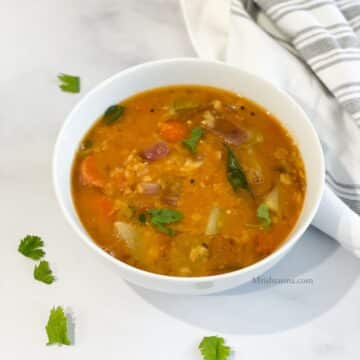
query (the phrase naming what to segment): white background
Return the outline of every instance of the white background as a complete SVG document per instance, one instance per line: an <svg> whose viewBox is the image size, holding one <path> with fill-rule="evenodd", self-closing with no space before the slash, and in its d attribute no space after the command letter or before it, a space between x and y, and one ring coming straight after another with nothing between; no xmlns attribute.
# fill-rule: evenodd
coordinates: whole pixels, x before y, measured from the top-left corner
<svg viewBox="0 0 360 360"><path fill-rule="evenodd" d="M178 56L193 56L177 0L36 0L0 0L0 235L0 360L110 359L159 360L201 359L197 346L202 337L215 334L223 335L234 350L233 358L241 360L285 359L359 359L360 313L360 262L317 231L310 229L286 258L265 276L276 278L312 278L314 285L263 285L249 284L220 295L199 297L170 296L138 288L123 281L112 267L106 266L82 243L65 222L54 197L51 180L51 159L55 138L64 118L81 96L64 93L58 90L56 75L60 72L81 75L83 94L103 79L128 66L155 59ZM28 233L40 234L46 242L46 256L58 279L53 285L47 286L32 279L33 262L17 253L18 241ZM46 347L45 327L50 308L55 305L62 305L73 315L75 343L70 347Z"/></svg>

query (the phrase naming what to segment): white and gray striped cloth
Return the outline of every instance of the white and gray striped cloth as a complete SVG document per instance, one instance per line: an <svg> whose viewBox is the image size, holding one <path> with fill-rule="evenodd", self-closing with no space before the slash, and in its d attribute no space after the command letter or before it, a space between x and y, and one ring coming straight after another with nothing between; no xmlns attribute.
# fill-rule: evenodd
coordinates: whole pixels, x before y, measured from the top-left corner
<svg viewBox="0 0 360 360"><path fill-rule="evenodd" d="M257 0L257 4L261 7L268 17L286 37L289 45L293 47L301 57L310 67L324 84L333 94L346 111L354 118L356 123L360 128L360 39L356 32L360 33L360 1L338 0L340 1L324 0L288 1L284 0ZM238 2L234 2L233 12L236 16ZM247 1L248 6L254 6L251 2Z"/></svg>
<svg viewBox="0 0 360 360"><path fill-rule="evenodd" d="M189 34L195 49L200 57L229 62L269 80L289 93L303 108L312 120L321 140L325 154L327 171L326 180L329 186L349 207L348 211L360 214L360 0L180 0Z"/></svg>

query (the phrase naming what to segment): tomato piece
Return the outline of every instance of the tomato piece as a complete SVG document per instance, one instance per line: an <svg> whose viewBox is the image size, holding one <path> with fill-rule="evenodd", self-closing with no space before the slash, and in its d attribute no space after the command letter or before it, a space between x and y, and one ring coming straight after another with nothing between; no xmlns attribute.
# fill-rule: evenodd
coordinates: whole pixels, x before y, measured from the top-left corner
<svg viewBox="0 0 360 360"><path fill-rule="evenodd" d="M168 121L159 124L159 133L161 137L167 141L172 142L177 142L181 141L186 137L187 131L187 126L183 123L179 121Z"/></svg>

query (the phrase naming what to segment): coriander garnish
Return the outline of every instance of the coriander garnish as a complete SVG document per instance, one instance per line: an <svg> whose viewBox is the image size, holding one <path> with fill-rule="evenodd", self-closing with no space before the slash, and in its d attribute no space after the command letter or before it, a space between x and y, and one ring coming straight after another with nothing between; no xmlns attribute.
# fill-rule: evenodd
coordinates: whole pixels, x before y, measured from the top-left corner
<svg viewBox="0 0 360 360"><path fill-rule="evenodd" d="M46 330L48 338L48 342L47 345L51 345L55 344L60 345L69 345L71 344L70 340L68 336L67 318L61 306L51 309L48 321L46 326Z"/></svg>
<svg viewBox="0 0 360 360"><path fill-rule="evenodd" d="M204 134L204 130L200 127L197 127L192 129L190 135L181 143L185 146L194 154L196 153L196 149L197 145Z"/></svg>
<svg viewBox="0 0 360 360"><path fill-rule="evenodd" d="M45 254L44 250L41 248L45 245L44 244L40 237L35 235L28 235L23 239L22 239L18 247L18 251L25 256L30 258L34 260L38 260L42 258Z"/></svg>
<svg viewBox="0 0 360 360"><path fill-rule="evenodd" d="M61 82L59 86L62 91L66 92L75 93L79 93L80 91L80 77L67 74L63 74L63 73L58 75L58 78Z"/></svg>
<svg viewBox="0 0 360 360"><path fill-rule="evenodd" d="M183 217L183 214L180 212L175 210L164 208L154 208L147 211L150 216L150 221L153 226L158 230L170 236L176 235L176 231L173 229L164 225L166 225L180 221Z"/></svg>
<svg viewBox="0 0 360 360"><path fill-rule="evenodd" d="M42 282L46 284L51 284L55 279L51 269L50 269L48 261L42 260L39 264L35 266L33 274L35 279Z"/></svg>
<svg viewBox="0 0 360 360"><path fill-rule="evenodd" d="M224 339L220 337L216 336L212 336L208 337L204 337L200 344L199 343L199 348L203 358L203 360L226 360L229 358L230 354L230 347L226 346L224 343Z"/></svg>
<svg viewBox="0 0 360 360"><path fill-rule="evenodd" d="M271 224L272 222L270 214L270 210L267 204L263 203L261 203L257 209L256 214L257 218L261 221L262 225L264 228L268 228Z"/></svg>

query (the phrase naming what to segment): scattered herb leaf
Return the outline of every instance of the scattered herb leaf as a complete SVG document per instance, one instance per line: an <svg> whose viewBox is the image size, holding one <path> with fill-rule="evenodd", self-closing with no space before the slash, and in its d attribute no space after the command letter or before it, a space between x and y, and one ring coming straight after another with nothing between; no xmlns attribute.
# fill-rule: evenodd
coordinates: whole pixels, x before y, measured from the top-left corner
<svg viewBox="0 0 360 360"><path fill-rule="evenodd" d="M105 112L103 116L103 121L104 119L105 124L110 125L117 121L123 114L125 109L125 107L121 105L117 104L109 107Z"/></svg>
<svg viewBox="0 0 360 360"><path fill-rule="evenodd" d="M204 134L204 130L200 127L197 127L192 129L190 135L182 142L184 146L186 146L193 154L197 151L196 150L197 145L201 138Z"/></svg>
<svg viewBox="0 0 360 360"><path fill-rule="evenodd" d="M268 228L271 224L272 223L271 219L269 206L264 203L261 203L258 208L256 214L257 217L261 222L263 226L263 227Z"/></svg>
<svg viewBox="0 0 360 360"><path fill-rule="evenodd" d="M35 266L33 274L35 279L42 282L46 284L51 284L55 279L51 269L50 270L49 263L46 261L42 260L39 264Z"/></svg>
<svg viewBox="0 0 360 360"><path fill-rule="evenodd" d="M242 188L246 190L249 190L249 186L244 172L237 159L230 147L226 146L228 158L227 156L227 178L232 187L234 191L236 191L240 188Z"/></svg>
<svg viewBox="0 0 360 360"><path fill-rule="evenodd" d="M144 213L140 213L138 217L139 222L141 222L143 224L147 223L146 222L146 214Z"/></svg>
<svg viewBox="0 0 360 360"><path fill-rule="evenodd" d="M25 256L30 258L34 260L38 260L42 258L45 254L44 250L40 248L42 248L44 244L40 237L35 235L28 235L23 239L22 239L18 247L18 251Z"/></svg>
<svg viewBox="0 0 360 360"><path fill-rule="evenodd" d="M150 221L155 228L164 233L170 236L173 236L177 233L174 229L164 226L182 220L183 216L181 212L175 210L164 208L154 208L147 211L150 216Z"/></svg>
<svg viewBox="0 0 360 360"><path fill-rule="evenodd" d="M60 89L66 92L75 93L79 93L80 91L80 77L67 74L63 74L63 73L58 75L58 79L60 80L61 84L59 85Z"/></svg>
<svg viewBox="0 0 360 360"><path fill-rule="evenodd" d="M93 141L89 139L87 139L83 141L82 145L82 149L85 150L90 149L93 145Z"/></svg>
<svg viewBox="0 0 360 360"><path fill-rule="evenodd" d="M51 309L50 315L46 326L46 330L48 338L48 342L47 345L57 344L60 345L70 345L71 343L68 337L67 330L67 318L61 306Z"/></svg>
<svg viewBox="0 0 360 360"><path fill-rule="evenodd" d="M230 354L230 347L226 346L224 343L224 339L220 337L216 336L212 336L208 337L204 337L199 346L200 351L203 357L203 360L227 360Z"/></svg>
<svg viewBox="0 0 360 360"><path fill-rule="evenodd" d="M165 226L161 224L154 225L156 226L156 227L159 231L164 233L169 236L175 236L176 234L176 230L173 229Z"/></svg>

